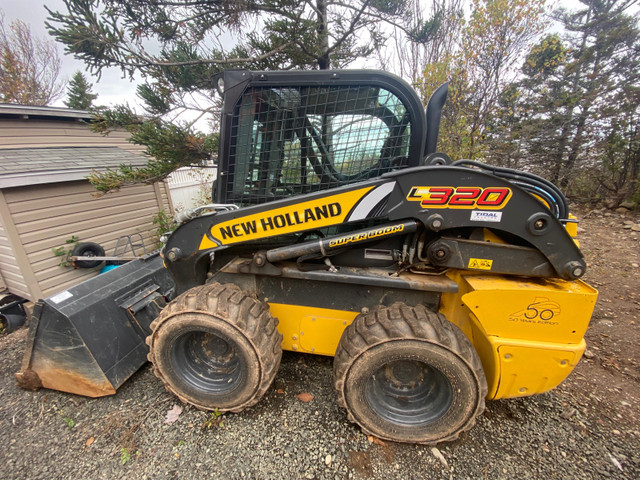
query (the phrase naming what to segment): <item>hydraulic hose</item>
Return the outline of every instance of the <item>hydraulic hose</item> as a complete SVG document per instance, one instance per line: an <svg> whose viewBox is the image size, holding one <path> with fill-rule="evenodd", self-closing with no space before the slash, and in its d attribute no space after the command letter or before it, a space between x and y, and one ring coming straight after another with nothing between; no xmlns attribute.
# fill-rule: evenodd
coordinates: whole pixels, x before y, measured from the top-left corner
<svg viewBox="0 0 640 480"><path fill-rule="evenodd" d="M551 182L537 175L530 173L503 167L497 167L470 160L459 160L452 163L453 166L475 167L484 170L488 171L495 176L507 179L529 192L542 198L548 203L551 210L560 220L567 220L569 211L567 199L558 188Z"/></svg>

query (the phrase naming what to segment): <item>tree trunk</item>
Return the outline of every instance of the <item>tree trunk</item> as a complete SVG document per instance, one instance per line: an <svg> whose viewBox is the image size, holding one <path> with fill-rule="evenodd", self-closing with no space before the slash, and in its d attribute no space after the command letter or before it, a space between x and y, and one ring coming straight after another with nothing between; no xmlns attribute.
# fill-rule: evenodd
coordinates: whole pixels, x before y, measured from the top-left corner
<svg viewBox="0 0 640 480"><path fill-rule="evenodd" d="M328 23L327 6L324 0L317 0L318 22L318 32L320 55L317 60L319 69L322 70L330 69L329 42Z"/></svg>
<svg viewBox="0 0 640 480"><path fill-rule="evenodd" d="M602 52L602 48L595 48L595 55L593 67L590 74L587 73L588 82L585 88L583 101L581 102L582 108L576 127L575 133L571 142L571 148L566 162L564 166L564 173L560 184L561 188L566 188L572 175L579 153L584 141L584 134L586 122L589 116L591 107L594 103L596 96L593 91L597 88L597 82L603 81L599 77ZM587 33L585 29L582 45L582 49L584 50L586 42ZM580 74L584 71L582 63L576 74ZM587 23L591 17L591 9L587 17ZM574 97L577 92L576 88L574 88ZM573 86L577 87L577 81Z"/></svg>
<svg viewBox="0 0 640 480"><path fill-rule="evenodd" d="M581 147L583 142L585 125L588 115L588 105L583 110L578 120L576 131L571 143L571 148L567 160L564 164L563 173L560 183L560 187L563 189L567 188L570 179Z"/></svg>
<svg viewBox="0 0 640 480"><path fill-rule="evenodd" d="M567 117L563 123L562 131L558 143L553 165L551 169L551 176L550 181L556 184L559 182L562 170L564 156L564 152L567 142L567 137L569 134L569 129L572 119L571 109L570 108Z"/></svg>

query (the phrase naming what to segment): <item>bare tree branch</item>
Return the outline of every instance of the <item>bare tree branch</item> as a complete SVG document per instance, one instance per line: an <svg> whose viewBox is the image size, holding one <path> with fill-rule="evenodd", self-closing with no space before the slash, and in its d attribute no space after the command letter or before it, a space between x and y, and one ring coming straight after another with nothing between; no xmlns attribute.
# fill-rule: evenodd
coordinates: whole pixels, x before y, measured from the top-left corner
<svg viewBox="0 0 640 480"><path fill-rule="evenodd" d="M4 21L4 15L0 11L0 101L7 103L14 103L30 105L48 105L63 95L65 86L63 82L58 82L61 66L61 61L54 43L33 37L28 25L19 20L15 20L7 27Z"/></svg>

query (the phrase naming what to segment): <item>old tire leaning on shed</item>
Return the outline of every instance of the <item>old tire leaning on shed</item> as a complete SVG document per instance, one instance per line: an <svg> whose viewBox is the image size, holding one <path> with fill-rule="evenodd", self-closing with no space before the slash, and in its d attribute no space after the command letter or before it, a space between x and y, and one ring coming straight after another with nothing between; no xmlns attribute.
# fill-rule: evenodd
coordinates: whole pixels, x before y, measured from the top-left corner
<svg viewBox="0 0 640 480"><path fill-rule="evenodd" d="M72 251L71 255L74 256L99 257L105 256L105 250L101 245L91 242L81 242L76 245ZM80 268L92 268L100 266L103 262L103 260L77 260L73 262L73 266Z"/></svg>
<svg viewBox="0 0 640 480"><path fill-rule="evenodd" d="M154 364L154 372L163 382L166 388L184 402L202 409L238 412L257 403L271 385L279 366L282 354L281 344L282 336L277 329L277 320L271 316L267 304L246 293L234 285L213 283L193 288L176 298L151 324L152 333L146 340L150 348L149 359Z"/></svg>
<svg viewBox="0 0 640 480"><path fill-rule="evenodd" d="M358 424L365 432L390 441L428 444L453 440L474 425L476 417L484 410L487 384L480 360L472 345L459 328L447 321L445 317L422 306L410 307L400 302L388 307L380 307L366 314L359 315L343 333L334 360L334 383L341 405L347 409L349 420Z"/></svg>

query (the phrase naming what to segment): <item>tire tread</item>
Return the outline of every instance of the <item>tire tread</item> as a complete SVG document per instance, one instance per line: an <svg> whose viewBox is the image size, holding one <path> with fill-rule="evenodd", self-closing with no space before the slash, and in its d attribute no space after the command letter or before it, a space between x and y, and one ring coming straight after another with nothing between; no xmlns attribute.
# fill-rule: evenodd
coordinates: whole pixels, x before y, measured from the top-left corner
<svg viewBox="0 0 640 480"><path fill-rule="evenodd" d="M157 355L155 341L164 324L179 315L196 313L213 315L224 320L241 331L254 347L261 362L261 379L257 390L251 398L238 406L220 410L225 411L239 412L256 404L265 394L272 382L279 367L282 354L282 336L277 329L278 320L272 317L266 304L232 284L209 283L201 286L195 287L184 293L171 302L151 324L152 333L147 337L146 342L150 349L147 359L154 364L153 372L163 383L166 389L175 395L184 403L189 403L200 409L211 410L216 406L199 405L189 401L184 395L170 384L156 365L155 359Z"/></svg>
<svg viewBox="0 0 640 480"><path fill-rule="evenodd" d="M349 420L357 424L353 415L348 409L345 393L345 381L350 367L361 354L373 346L390 340L413 338L443 346L465 361L478 379L479 389L479 397L475 410L467 422L459 429L433 442L414 442L430 444L455 440L462 433L472 428L478 415L482 414L485 408L485 399L488 390L485 376L481 362L472 344L460 329L447 320L442 314L434 312L421 305L411 307L399 301L388 307L380 306L367 313L358 315L344 332L338 346L334 360L334 368L333 379L340 406L346 408ZM380 435L360 425L367 434ZM387 440L395 440L388 436Z"/></svg>

